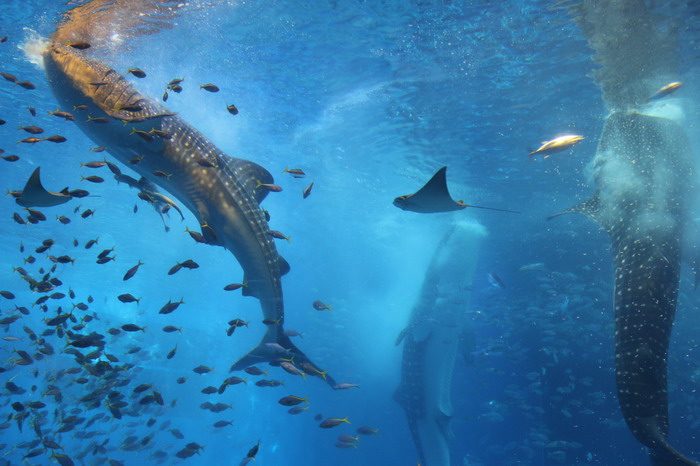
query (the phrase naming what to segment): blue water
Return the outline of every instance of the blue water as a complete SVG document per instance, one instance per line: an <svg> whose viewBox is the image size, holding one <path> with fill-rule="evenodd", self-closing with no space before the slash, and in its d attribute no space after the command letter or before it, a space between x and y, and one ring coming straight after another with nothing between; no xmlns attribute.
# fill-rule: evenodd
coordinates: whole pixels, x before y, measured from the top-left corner
<svg viewBox="0 0 700 466"><path fill-rule="evenodd" d="M304 333L295 343L339 382L360 383L359 389L333 391L316 378L305 381L272 367L270 377L286 383L280 388L258 388L252 382L229 387L223 395L199 393L207 385L219 386L231 364L257 344L264 331L258 300L223 290L224 285L243 281L243 272L232 254L219 247L197 244L183 231L200 227L192 214L166 216L167 233L158 214L125 185L114 182L105 167L94 171L79 164L109 156L88 151L96 145L71 123L46 114L58 106L41 70L27 61L23 48L35 36L49 37L67 7L50 0L5 1L0 14L0 70L37 84L31 91L0 80L0 148L21 158L15 163L0 161L0 187L19 190L37 165L47 189L83 188L95 195L43 210L49 219L36 225L18 225L11 215L22 210L9 195L0 201L0 289L15 292L15 300L0 299L2 317L17 314L13 305L27 306L32 312L0 331L21 341L0 341L3 385L10 380L28 391L22 395L0 394L1 415L12 415L11 402L40 400L47 404L42 431L79 464L104 464L107 458L130 464L179 464L175 454L191 441L206 447L187 464L236 464L261 439L256 465L416 465L417 458L403 410L391 398L399 380L401 353L393 341L406 324L437 241L451 222L460 217L474 218L489 230L479 257L471 305L465 312L477 345L458 358L453 381L453 463L495 465L646 464L646 451L627 430L617 404L613 371L612 264L608 237L592 222L576 215L546 222L546 216L586 199L593 190L586 175L607 111L591 75L594 68L587 42L567 12L544 1L460 2L250 1L185 12L170 30L126 41L108 64L123 73L136 66L149 73L146 79L131 78L141 92L159 99L171 78L185 78L182 94L171 93L167 105L230 155L253 161L267 168L284 191L270 194L262 205L271 215L270 227L292 237L276 244L292 271L283 278L287 327ZM107 352L134 366L123 372L129 384L119 389L130 403L134 386L148 382L165 401L114 421L104 405L88 411L76 401L92 387L74 382L80 375L55 375L76 365L56 335L47 337L58 353L26 366L13 365L14 348L37 352L22 326L41 333L59 305L64 311L93 297L89 310L74 315L97 315L88 328L99 332L133 322L146 330L107 337ZM700 458L700 419L697 297L690 272L685 269L669 361L671 438L678 449L693 458ZM403 212L392 205L393 197L414 192L445 164L451 193L468 203L521 211L520 215L468 209L454 213L425 215ZM49 237L57 242L48 253L76 258L74 264L58 265L59 291L74 290L76 299L50 300L48 315L32 304L38 297L11 267L23 266L33 274L53 264L33 250ZM697 121L698 32L684 24L683 8L663 10L681 26L683 92L690 122ZM0 426L0 460L19 465L36 436L29 416L20 430L13 419ZM527 151L541 141L569 131L587 137L571 151L529 162ZM69 139L66 143L17 144L24 125L37 125ZM355 448L337 449L337 436L364 425L379 429L377 435L362 437ZM77 407L86 421L101 412L105 417L59 435L60 422ZM276 401L287 394L309 398L309 410L293 417ZM316 416L348 418L351 423L327 430L318 428ZM134 452L123 449L125 438L154 436ZM167 275L172 265L193 258L201 267ZM228 403L233 408L217 414L199 408L206 401ZM183 298L186 303L166 317L157 313L163 304ZM251 322L228 338L226 322L235 317ZM114 247L115 261L96 265L97 253ZM43 395L51 384L61 387L63 402ZM139 261L145 262L133 279L123 282L123 274ZM116 299L123 292L142 298L138 304L123 304ZM49 450L25 464L53 464ZM281 173L286 167L304 169L305 180ZM211 95L196 87L211 81L222 91ZM507 287L492 287L487 274L497 274ZM80 177L102 175L107 182L93 185ZM333 306L322 313L311 307L316 299ZM201 364L215 369L200 376L191 370ZM164 325L182 326L182 333L163 333ZM94 446L107 440L106 453L93 454ZM305 200L300 193L313 180L313 193ZM96 214L83 220L78 213L90 207ZM233 102L241 112L234 117L225 110ZM99 244L87 251L83 244L98 237ZM233 421L229 427L211 427L218 420ZM73 221L65 226L55 219L63 214ZM176 439L168 429L180 429L185 439ZM177 355L168 361L164 356L177 345ZM22 263L30 253L38 260L32 265Z"/></svg>

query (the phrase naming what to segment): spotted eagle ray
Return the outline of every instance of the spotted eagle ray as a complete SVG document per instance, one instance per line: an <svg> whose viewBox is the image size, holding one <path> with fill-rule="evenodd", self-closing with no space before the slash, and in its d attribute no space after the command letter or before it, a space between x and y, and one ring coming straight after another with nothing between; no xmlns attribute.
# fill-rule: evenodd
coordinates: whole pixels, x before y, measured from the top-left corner
<svg viewBox="0 0 700 466"><path fill-rule="evenodd" d="M400 384L393 397L404 409L420 463L424 466L450 466L450 444L454 436L450 427L452 412L451 390L453 369L458 351L467 339L468 330L464 324L464 317L468 306L473 276L477 261L480 242L484 235L483 228L477 224L462 222L453 225L446 231L436 248L424 278L419 298L413 309L408 326L402 331L396 341L397 345L403 343L403 352ZM467 353L474 348L467 348Z"/></svg>
<svg viewBox="0 0 700 466"><path fill-rule="evenodd" d="M145 178L168 191L193 213L202 226L202 234L208 243L222 246L234 254L245 273L243 294L259 300L265 320L270 323L259 345L232 365L232 371L281 357L293 359L295 365L306 363L321 372L284 332L284 307L281 277L289 271L289 265L278 253L267 222L259 205L268 193L259 183L268 184L274 181L272 175L258 164L226 155L197 130L154 100L141 94L120 74L92 55L109 51L111 36L130 37L154 33L161 22L164 28L173 26L164 22L184 5L165 0L132 0L112 1L98 0L80 6L70 11L65 22L57 29L43 55L47 79L58 101L66 108L85 104L84 116L74 119L83 132L100 146L107 146L109 153L125 164L134 157L143 157L139 164L129 166ZM324 378L331 387L337 385L331 376ZM74 43L89 44L78 48L69 45Z"/></svg>
<svg viewBox="0 0 700 466"><path fill-rule="evenodd" d="M513 213L520 213L515 211L466 204L461 201L454 201L449 192L446 181L446 171L447 167L441 167L433 176L420 190L413 194L400 196L394 199L393 204L403 210L421 213L437 213L461 210L469 207Z"/></svg>
<svg viewBox="0 0 700 466"><path fill-rule="evenodd" d="M615 265L614 311L615 315L615 358L617 391L622 414L633 435L650 450L652 465L698 465L674 449L666 438L669 430L667 380L667 363L669 342L676 310L680 272L682 236L686 221L686 200L691 179L690 149L687 137L678 124L671 120L634 112L619 112L612 113L607 119L593 164L596 193L588 201L553 216L569 212L579 212L595 220L610 236Z"/></svg>
<svg viewBox="0 0 700 466"><path fill-rule="evenodd" d="M19 196L15 198L16 203L24 207L51 207L65 203L72 199L72 196L68 193L68 189L66 188L60 192L54 192L46 190L41 183L40 174L40 167L37 167L28 180L24 188Z"/></svg>

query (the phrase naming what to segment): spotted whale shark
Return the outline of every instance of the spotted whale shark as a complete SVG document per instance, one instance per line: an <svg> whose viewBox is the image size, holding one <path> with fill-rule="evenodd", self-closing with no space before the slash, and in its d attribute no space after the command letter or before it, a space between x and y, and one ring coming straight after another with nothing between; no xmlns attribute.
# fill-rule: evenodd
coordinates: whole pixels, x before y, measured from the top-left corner
<svg viewBox="0 0 700 466"><path fill-rule="evenodd" d="M54 34L43 55L45 71L50 87L62 107L85 106L79 117L76 112L75 122L84 133L118 160L126 164L135 157L140 157L140 163L128 166L147 180L169 192L193 213L202 226L202 234L207 243L220 246L232 252L244 271L243 294L259 299L267 329L259 345L235 362L230 370L241 370L253 364L291 357L296 364L324 374L284 333L284 304L281 277L289 271L289 265L278 253L265 216L259 205L267 195L267 189L259 184L273 183L273 175L256 163L226 155L197 130L153 99L140 93L124 76L92 56L104 41L103 35L112 35L113 23L108 15L111 5L125 5L122 10L115 10L115 18L123 19L127 14L140 19L138 8L158 6L158 2L95 2L76 8ZM324 376L330 386L337 385L331 376ZM92 12L99 12L100 22L89 16ZM75 47L76 42L93 46Z"/></svg>
<svg viewBox="0 0 700 466"><path fill-rule="evenodd" d="M652 465L698 465L673 448L667 439L669 425L667 383L667 363L669 343L676 310L681 264L681 253L684 229L687 222L687 203L692 177L689 142L680 125L671 119L630 111L616 111L607 117L593 164L593 177L597 191L589 200L549 218L569 212L581 213L593 219L610 235L615 267L614 307L615 321L615 363L617 391L622 414L633 435L649 449Z"/></svg>
<svg viewBox="0 0 700 466"><path fill-rule="evenodd" d="M485 234L483 228L477 224L463 221L451 225L437 245L424 279L419 297L412 311L408 326L402 331L396 341L397 346L403 342L401 381L393 397L405 411L410 430L420 464L424 466L451 466L450 445L454 437L450 427L452 415L452 376L456 358L460 351L470 352L471 348L463 348L471 341L469 329L465 324L465 315L469 302L472 282L481 240Z"/></svg>

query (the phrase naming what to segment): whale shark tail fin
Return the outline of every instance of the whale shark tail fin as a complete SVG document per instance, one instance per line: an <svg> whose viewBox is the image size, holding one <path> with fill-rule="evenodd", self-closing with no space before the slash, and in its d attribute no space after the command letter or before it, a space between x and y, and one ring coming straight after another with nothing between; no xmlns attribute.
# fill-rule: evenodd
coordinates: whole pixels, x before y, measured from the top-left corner
<svg viewBox="0 0 700 466"><path fill-rule="evenodd" d="M661 424L664 423L657 416L650 417L640 417L636 418L632 421L628 420L631 429L636 438L643 444L649 448L649 455L652 466L699 466L700 463L694 461L687 458L682 454L669 444Z"/></svg>
<svg viewBox="0 0 700 466"><path fill-rule="evenodd" d="M319 376L333 388L337 385L336 381L329 375L310 360L306 354L299 349L283 331L280 324L270 326L260 342L255 348L242 357L231 366L230 372L241 370L252 365L274 361L280 359L289 359L301 371L308 375Z"/></svg>

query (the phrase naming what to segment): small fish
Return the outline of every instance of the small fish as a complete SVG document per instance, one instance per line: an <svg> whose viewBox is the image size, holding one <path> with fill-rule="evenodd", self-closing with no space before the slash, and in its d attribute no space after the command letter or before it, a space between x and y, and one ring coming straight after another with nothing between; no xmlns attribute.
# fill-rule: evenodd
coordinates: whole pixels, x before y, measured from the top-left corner
<svg viewBox="0 0 700 466"><path fill-rule="evenodd" d="M291 240L291 236L286 236L280 232L275 230L270 230L266 232L268 234L274 238L279 239L283 239L290 243Z"/></svg>
<svg viewBox="0 0 700 466"><path fill-rule="evenodd" d="M333 388L337 390L341 390L353 388L359 388L359 384L349 383L342 383L335 385Z"/></svg>
<svg viewBox="0 0 700 466"><path fill-rule="evenodd" d="M134 76L138 78L144 78L147 76L145 72L142 70L138 68L130 68L129 70L128 68L128 73L130 73Z"/></svg>
<svg viewBox="0 0 700 466"><path fill-rule="evenodd" d="M347 418L328 418L324 420L319 424L319 427L328 429L329 428L335 427L343 423L347 423L350 424L350 423Z"/></svg>
<svg viewBox="0 0 700 466"><path fill-rule="evenodd" d="M167 102L169 96L167 90L166 90L163 95L162 98L163 102Z"/></svg>
<svg viewBox="0 0 700 466"><path fill-rule="evenodd" d="M296 415L301 413L309 409L309 407L295 406L291 408L288 411L289 414Z"/></svg>
<svg viewBox="0 0 700 466"><path fill-rule="evenodd" d="M141 298L136 298L132 295L128 293L124 294L122 294L118 296L119 301L123 302L124 303L130 303L134 302L139 303Z"/></svg>
<svg viewBox="0 0 700 466"><path fill-rule="evenodd" d="M239 111L235 105L231 104L229 105L227 105L227 110L230 114L235 115L236 115L240 112Z"/></svg>
<svg viewBox="0 0 700 466"><path fill-rule="evenodd" d="M162 178L169 179L172 175L162 171L158 170L153 172L154 175Z"/></svg>
<svg viewBox="0 0 700 466"><path fill-rule="evenodd" d="M189 230L190 229L186 228L185 233L187 233L191 236L193 240L198 243L206 244L207 242L203 235L201 233Z"/></svg>
<svg viewBox="0 0 700 466"><path fill-rule="evenodd" d="M180 305L185 304L184 299L179 300L181 301L175 302L169 301L160 309L159 314L168 314L174 312Z"/></svg>
<svg viewBox="0 0 700 466"><path fill-rule="evenodd" d="M19 156L15 155L7 155L5 156L0 156L2 159L8 162L15 162L19 160L20 158Z"/></svg>
<svg viewBox="0 0 700 466"><path fill-rule="evenodd" d="M538 149L530 152L530 159L533 160L536 154L543 154L544 158L548 158L553 154L567 149L585 139L583 136L575 135L564 135L548 141L543 141Z"/></svg>
<svg viewBox="0 0 700 466"><path fill-rule="evenodd" d="M217 168L218 166L217 164L213 162L206 158L201 158L197 159L197 163L201 166L207 168Z"/></svg>
<svg viewBox="0 0 700 466"><path fill-rule="evenodd" d="M73 115L67 112L63 111L61 111L57 109L58 110L52 111L54 112L49 112L49 115L57 116L58 117L63 118L70 121L74 120L74 119Z"/></svg>
<svg viewBox="0 0 700 466"><path fill-rule="evenodd" d="M209 83L209 84L200 85L200 89L203 89L209 92L215 93L220 91L219 87L213 84Z"/></svg>
<svg viewBox="0 0 700 466"><path fill-rule="evenodd" d="M32 90L36 89L36 86L32 83L29 81L18 81L20 82L16 82L16 84L23 88L28 90Z"/></svg>
<svg viewBox="0 0 700 466"><path fill-rule="evenodd" d="M295 365L291 363L286 361L281 361L280 365L285 371L292 375L301 376L305 381L306 374L298 369Z"/></svg>
<svg viewBox="0 0 700 466"><path fill-rule="evenodd" d="M143 107L140 106L135 104L130 104L123 106L115 107L114 111L119 112L139 112L143 110Z"/></svg>
<svg viewBox="0 0 700 466"><path fill-rule="evenodd" d="M166 333L172 333L178 331L176 332L182 333L182 327L178 327L171 325L170 325L163 327L162 331L163 330Z"/></svg>
<svg viewBox="0 0 700 466"><path fill-rule="evenodd" d="M89 249L93 246L98 243L99 239L99 238L95 239L92 239L87 242L84 247L86 248L84 249Z"/></svg>
<svg viewBox="0 0 700 466"><path fill-rule="evenodd" d="M302 194L304 199L306 199L311 193L312 188L314 184L314 182L311 182L309 186L306 188L304 190Z"/></svg>
<svg viewBox="0 0 700 466"><path fill-rule="evenodd" d="M142 138L144 141L149 142L153 141L153 136L148 132L140 130L135 129L137 128L132 128L131 132L129 133L130 135L135 134Z"/></svg>
<svg viewBox="0 0 700 466"><path fill-rule="evenodd" d="M176 79L172 79L167 85L167 87L170 87L175 86L183 82L184 80L184 78L174 78Z"/></svg>
<svg viewBox="0 0 700 466"><path fill-rule="evenodd" d="M192 370L196 373L201 375L204 374L209 373L214 371L214 369L206 366L201 365L196 367Z"/></svg>
<svg viewBox="0 0 700 466"><path fill-rule="evenodd" d="M181 86L176 84L177 85L170 86L169 89L176 93L180 93L182 92L182 88Z"/></svg>
<svg viewBox="0 0 700 466"><path fill-rule="evenodd" d="M128 270L125 274L123 278L123 281L129 280L131 278L136 274L139 269L140 266L145 264L139 260L137 264Z"/></svg>
<svg viewBox="0 0 700 466"><path fill-rule="evenodd" d="M36 116L36 109L34 107L28 106L27 109L30 113L32 116Z"/></svg>
<svg viewBox="0 0 700 466"><path fill-rule="evenodd" d="M322 302L323 301L318 300L313 302L313 308L320 311L325 310L331 310L331 305L327 305Z"/></svg>
<svg viewBox="0 0 700 466"><path fill-rule="evenodd" d="M133 165L137 164L143 160L143 155L138 155L140 156L136 156L130 159L129 160L128 162Z"/></svg>
<svg viewBox="0 0 700 466"><path fill-rule="evenodd" d="M230 421L221 420L216 422L213 425L213 427L220 428L234 424Z"/></svg>
<svg viewBox="0 0 700 466"><path fill-rule="evenodd" d="M44 132L45 131L41 128L37 126L21 126L19 129L23 130L31 134L40 134Z"/></svg>
<svg viewBox="0 0 700 466"><path fill-rule="evenodd" d="M363 426L356 429L356 432L362 435L376 435L378 432L378 430L368 426Z"/></svg>
<svg viewBox="0 0 700 466"><path fill-rule="evenodd" d="M90 83L91 85L97 87L95 88L100 88L104 86L110 85L111 83L107 81L96 81Z"/></svg>
<svg viewBox="0 0 700 466"><path fill-rule="evenodd" d="M18 81L16 77L13 75L8 73L2 72L0 72L0 76L1 76L6 80L10 82L15 83Z"/></svg>
<svg viewBox="0 0 700 466"><path fill-rule="evenodd" d="M672 93L684 85L682 82L673 82L666 85L661 88L646 100L645 103L651 102L652 101L657 100L668 95Z"/></svg>
<svg viewBox="0 0 700 466"><path fill-rule="evenodd" d="M497 274L493 273L488 273L487 278L492 287L496 288L505 289L506 287L505 283L503 281Z"/></svg>
<svg viewBox="0 0 700 466"><path fill-rule="evenodd" d="M84 50L90 48L91 46L89 43L85 42L75 42L67 44L67 46L80 50Z"/></svg>
<svg viewBox="0 0 700 466"><path fill-rule="evenodd" d="M90 148L89 150L93 152L102 152L106 150L108 148L105 146L99 146L101 147ZM103 162L103 165L107 164L105 163L107 162Z"/></svg>
<svg viewBox="0 0 700 466"><path fill-rule="evenodd" d="M81 181L88 181L94 183L101 183L105 181L104 178L103 178L99 176L94 175L90 176L81 176Z"/></svg>
<svg viewBox="0 0 700 466"><path fill-rule="evenodd" d="M106 165L106 162L102 161L93 161L85 163L81 162L80 167L96 168L100 168Z"/></svg>
<svg viewBox="0 0 700 466"><path fill-rule="evenodd" d="M35 143L43 141L43 139L35 137L31 137L18 141L18 145L20 143L28 143L35 144Z"/></svg>
<svg viewBox="0 0 700 466"><path fill-rule="evenodd" d="M64 137L59 135L55 135L47 138L44 138L43 140L56 143L62 143L67 141L68 140Z"/></svg>
<svg viewBox="0 0 700 466"><path fill-rule="evenodd" d="M294 169L284 168L286 169L283 171L283 175L284 173L288 173L291 175L295 178L302 178L306 176L305 172L301 169Z"/></svg>
<svg viewBox="0 0 700 466"><path fill-rule="evenodd" d="M57 216L56 219L61 223L65 225L71 223L71 220L68 218L64 216Z"/></svg>
<svg viewBox="0 0 700 466"><path fill-rule="evenodd" d="M177 345L166 355L166 359L172 359L175 355L177 351Z"/></svg>
<svg viewBox="0 0 700 466"><path fill-rule="evenodd" d="M79 105L74 105L73 108L74 111L81 111L88 110L89 107L86 105L83 104Z"/></svg>
<svg viewBox="0 0 700 466"><path fill-rule="evenodd" d="M87 209L81 213L81 217L84 219L85 219L95 214L95 210L91 209Z"/></svg>
<svg viewBox="0 0 700 466"><path fill-rule="evenodd" d="M109 122L109 119L106 117L93 117L89 114L86 121L89 122L97 123L101 124L105 124Z"/></svg>
<svg viewBox="0 0 700 466"><path fill-rule="evenodd" d="M254 366L250 366L244 369L244 371L249 374L255 376L262 375L266 375L267 377L267 371L264 371Z"/></svg>
<svg viewBox="0 0 700 466"><path fill-rule="evenodd" d="M272 184L262 183L262 182L258 180L257 183L256 188L261 187L262 187L272 192L280 192L284 189L280 187L280 186Z"/></svg>
<svg viewBox="0 0 700 466"><path fill-rule="evenodd" d="M291 395L282 398L278 400L278 403L284 406L295 406L303 402L307 404L309 404L307 398L303 398Z"/></svg>
<svg viewBox="0 0 700 466"><path fill-rule="evenodd" d="M129 323L131 324L125 324L121 326L121 329L125 331L130 332L140 331L145 332L145 327L140 327L134 324Z"/></svg>
<svg viewBox="0 0 700 466"><path fill-rule="evenodd" d="M234 283L232 284L226 285L224 288L225 291L234 291L243 287L247 286L247 284L245 283Z"/></svg>

